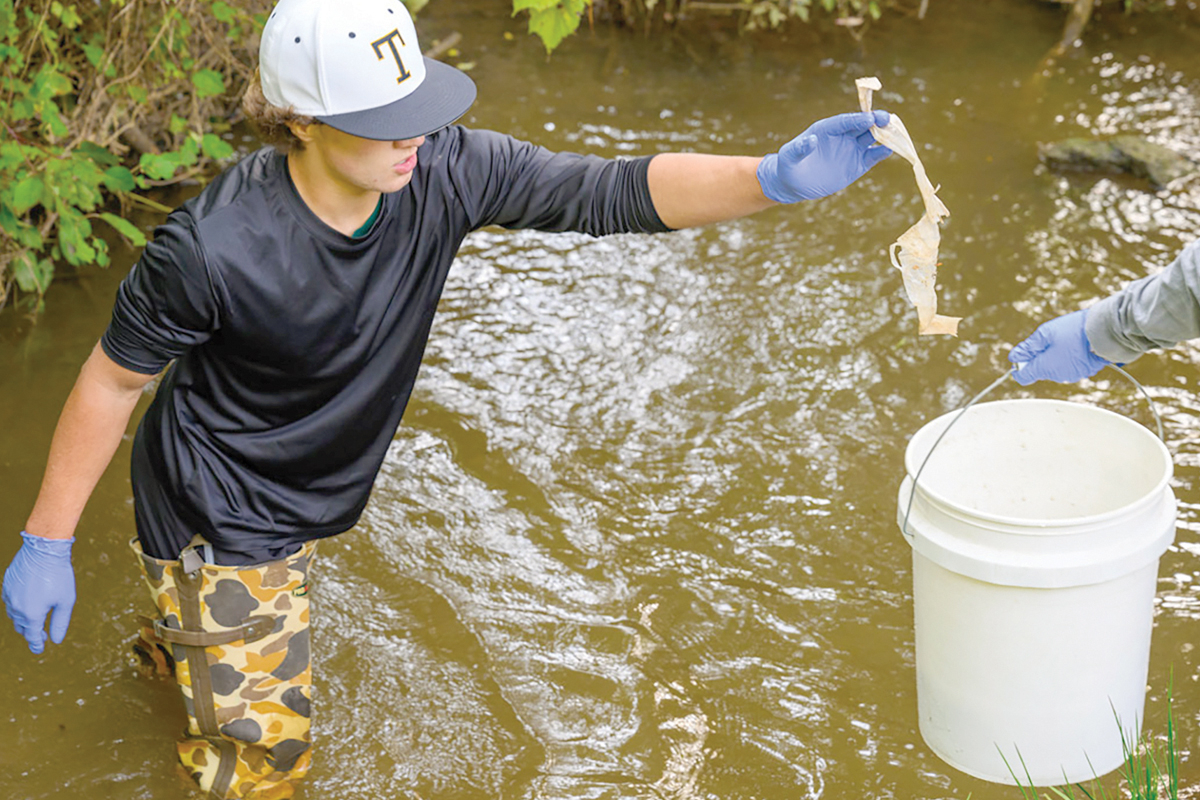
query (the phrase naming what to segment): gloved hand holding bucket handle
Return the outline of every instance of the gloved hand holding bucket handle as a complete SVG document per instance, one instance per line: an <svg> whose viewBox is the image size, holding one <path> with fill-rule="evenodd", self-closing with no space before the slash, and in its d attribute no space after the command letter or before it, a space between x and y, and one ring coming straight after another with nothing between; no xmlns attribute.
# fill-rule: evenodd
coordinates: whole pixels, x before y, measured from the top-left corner
<svg viewBox="0 0 1200 800"><path fill-rule="evenodd" d="M39 654L43 652L47 636L46 623L49 616L49 639L59 645L65 638L76 597L74 574L71 559L71 550L75 538L51 539L32 535L22 531L23 544L4 574L3 585L0 591L7 615L18 632L24 636L32 653Z"/></svg>
<svg viewBox="0 0 1200 800"><path fill-rule="evenodd" d="M1008 360L1019 367L1012 375L1019 384L1026 386L1040 380L1050 380L1061 383L1072 383L1094 375L1111 362L1095 354L1092 350L1085 328L1087 313L1085 309L1054 318L1042 324L1026 339L1014 347L1008 354Z"/></svg>

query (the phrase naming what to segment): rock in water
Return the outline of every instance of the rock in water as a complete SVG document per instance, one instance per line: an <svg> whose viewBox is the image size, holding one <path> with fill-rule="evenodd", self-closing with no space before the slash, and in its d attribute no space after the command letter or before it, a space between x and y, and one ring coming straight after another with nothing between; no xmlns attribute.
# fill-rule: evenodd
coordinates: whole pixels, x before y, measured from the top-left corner
<svg viewBox="0 0 1200 800"><path fill-rule="evenodd" d="M1072 138L1049 144L1039 145L1039 155L1042 161L1052 168L1068 168L1130 174L1147 180L1157 189L1165 188L1174 181L1194 173L1198 168L1196 163L1182 155L1137 135L1123 135L1104 140L1085 138Z"/></svg>

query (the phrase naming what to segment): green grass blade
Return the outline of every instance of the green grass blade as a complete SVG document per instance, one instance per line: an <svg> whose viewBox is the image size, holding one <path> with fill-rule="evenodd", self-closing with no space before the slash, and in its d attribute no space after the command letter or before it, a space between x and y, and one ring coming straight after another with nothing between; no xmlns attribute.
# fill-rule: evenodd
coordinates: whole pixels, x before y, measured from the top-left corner
<svg viewBox="0 0 1200 800"><path fill-rule="evenodd" d="M1095 778L1093 782L1093 788L1099 789L1100 795L1100 800L1112 800L1103 785L1099 780L1098 773L1091 761L1089 756L1085 753L1085 758ZM1087 794L1089 800L1097 800L1091 794Z"/></svg>
<svg viewBox="0 0 1200 800"><path fill-rule="evenodd" d="M1021 755L1019 750L1014 743L1014 748L1026 775L1027 780L1029 780L1029 788L1032 794L1027 793L1025 785L1023 785L997 743L995 746L1017 787L1020 791L1024 800L1040 800L1040 797L1035 786L1033 785L1031 777Z"/></svg>
<svg viewBox="0 0 1200 800"><path fill-rule="evenodd" d="M1168 787L1170 794L1170 800L1178 800L1178 754L1176 749L1175 732L1173 722L1173 666L1167 688L1167 708L1168 712L1167 725L1167 755L1169 774L1169 782Z"/></svg>
<svg viewBox="0 0 1200 800"><path fill-rule="evenodd" d="M1088 791L1087 787L1080 783L1076 783L1075 787L1081 791L1088 800L1096 800L1092 793ZM1093 788L1099 786L1098 779L1098 775L1093 781ZM1094 767L1092 770L1094 776L1097 776ZM1072 788L1072 800L1074 799L1074 791ZM1088 759L1089 767L1091 767L1090 759ZM1066 779L1065 770L1064 772L1064 780ZM1085 754L1085 759L1087 759L1086 752Z"/></svg>

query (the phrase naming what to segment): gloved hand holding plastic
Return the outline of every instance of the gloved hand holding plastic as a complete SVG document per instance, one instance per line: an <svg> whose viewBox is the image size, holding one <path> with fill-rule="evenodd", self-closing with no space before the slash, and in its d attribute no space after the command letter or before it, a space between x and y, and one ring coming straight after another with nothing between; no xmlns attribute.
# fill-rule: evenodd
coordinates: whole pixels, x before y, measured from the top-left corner
<svg viewBox="0 0 1200 800"><path fill-rule="evenodd" d="M891 150L876 143L875 137L870 132L874 126L888 126L889 116L884 110L871 113L847 113L820 120L782 147L779 152L764 157L757 168L758 180L765 196L779 203L791 203L825 197L850 185L877 163L891 154Z"/></svg>
<svg viewBox="0 0 1200 800"><path fill-rule="evenodd" d="M48 539L21 532L24 542L5 573L0 597L3 601L7 615L18 632L26 638L30 651L35 654L43 652L46 639L45 620L50 616L49 638L57 645L65 639L76 597L75 583L70 550L75 539Z"/></svg>
<svg viewBox="0 0 1200 800"><path fill-rule="evenodd" d="M1039 326L1033 334L1013 348L1008 355L1009 362L1024 366L1012 374L1020 385L1029 385L1039 380L1050 380L1062 383L1072 383L1094 375L1111 362L1093 353L1086 332L1086 309L1052 319Z"/></svg>

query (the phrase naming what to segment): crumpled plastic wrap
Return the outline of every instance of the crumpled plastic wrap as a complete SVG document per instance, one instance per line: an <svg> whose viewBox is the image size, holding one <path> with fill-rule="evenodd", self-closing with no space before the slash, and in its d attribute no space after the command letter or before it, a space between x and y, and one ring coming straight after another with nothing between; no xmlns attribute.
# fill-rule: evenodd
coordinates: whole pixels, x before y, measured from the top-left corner
<svg viewBox="0 0 1200 800"><path fill-rule="evenodd" d="M930 181L910 135L899 116L891 113L889 124L883 128L872 126L871 131L876 140L910 162L926 209L925 214L890 247L891 263L901 272L906 295L918 312L918 331L920 335L956 334L961 318L937 315L937 299L935 291L938 250L940 243L939 221L950 215L948 209L936 194L936 189ZM862 111L870 111L872 107L872 92L883 88L877 77L867 77L855 80Z"/></svg>

